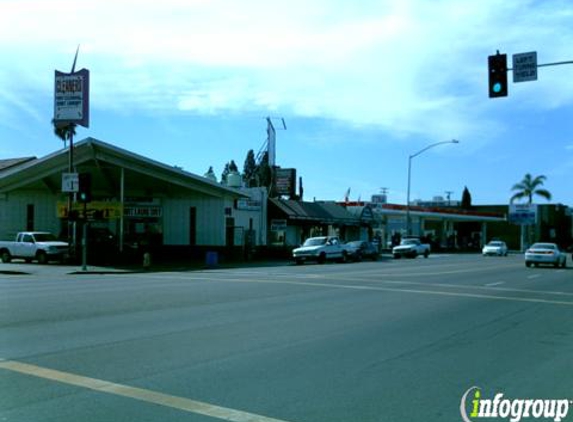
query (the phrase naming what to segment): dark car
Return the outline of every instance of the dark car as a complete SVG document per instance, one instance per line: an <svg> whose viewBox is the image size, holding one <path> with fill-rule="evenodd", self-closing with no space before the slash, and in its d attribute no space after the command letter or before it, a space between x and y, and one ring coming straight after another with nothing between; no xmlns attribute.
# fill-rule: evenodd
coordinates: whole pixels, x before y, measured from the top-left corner
<svg viewBox="0 0 573 422"><path fill-rule="evenodd" d="M356 261L360 261L363 259L368 259L377 260L379 256L379 252L377 247L373 243L366 241L350 241L352 242L347 242L344 246L348 254L349 259Z"/></svg>

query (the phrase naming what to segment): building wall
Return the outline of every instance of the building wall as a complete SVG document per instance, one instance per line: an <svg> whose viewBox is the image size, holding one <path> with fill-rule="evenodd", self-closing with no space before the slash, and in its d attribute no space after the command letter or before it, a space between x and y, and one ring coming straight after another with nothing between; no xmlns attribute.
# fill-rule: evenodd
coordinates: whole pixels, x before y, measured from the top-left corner
<svg viewBox="0 0 573 422"><path fill-rule="evenodd" d="M57 200L56 196L47 191L37 190L22 190L0 195L0 240L11 240L17 232L25 231L27 227L27 213L28 205L34 205L34 212L33 229L39 231L48 231L58 236L61 229L61 224L57 214Z"/></svg>
<svg viewBox="0 0 573 422"><path fill-rule="evenodd" d="M225 246L225 208L233 207L233 202L229 200L225 200L206 196L199 196L195 199L181 198L165 198L163 201L163 241L165 245L190 245L190 225L189 216L191 207L196 207L196 246Z"/></svg>
<svg viewBox="0 0 573 422"><path fill-rule="evenodd" d="M242 227L246 233L252 225L252 230L254 230L254 246L263 246L267 244L267 200L268 196L265 188L249 188L240 190L250 195L251 203L245 201L239 200L242 205L236 206L233 210L233 215L236 227Z"/></svg>

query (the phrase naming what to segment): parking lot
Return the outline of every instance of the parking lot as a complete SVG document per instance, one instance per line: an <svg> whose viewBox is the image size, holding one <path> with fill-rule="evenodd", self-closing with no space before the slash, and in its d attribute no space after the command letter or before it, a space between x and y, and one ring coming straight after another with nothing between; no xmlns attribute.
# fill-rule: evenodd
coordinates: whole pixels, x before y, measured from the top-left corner
<svg viewBox="0 0 573 422"><path fill-rule="evenodd" d="M573 398L573 383L570 378L570 356L573 349L573 268L569 260L569 268L525 268L522 255L499 257L442 254L423 258L340 264L283 265L199 271L177 271L134 274L61 274L3 275L0 279L0 391L0 420L107 421L211 421L220 420L272 422L416 420L433 421L460 420L460 397L472 386L479 386L486 395L499 390L512 397Z"/></svg>

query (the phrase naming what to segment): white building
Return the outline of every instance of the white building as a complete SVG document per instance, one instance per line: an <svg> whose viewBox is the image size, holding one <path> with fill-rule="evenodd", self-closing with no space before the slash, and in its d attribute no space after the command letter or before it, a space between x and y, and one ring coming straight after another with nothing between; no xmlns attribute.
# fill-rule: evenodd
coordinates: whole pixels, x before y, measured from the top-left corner
<svg viewBox="0 0 573 422"><path fill-rule="evenodd" d="M261 189L249 191L227 187L208 179L136 154L92 138L87 138L74 146L74 168L77 173L91 174L92 200L85 209L91 227L107 228L117 236L119 249L128 242L146 242L153 247L176 248L183 250L202 250L243 246L249 241L257 245L266 244L266 192ZM0 170L0 239L9 239L22 230L46 230L58 235L68 235L68 193L62 193L62 173L68 173L69 149L64 149L40 159L4 160ZM83 204L75 203L73 208L81 217L84 213Z"/></svg>

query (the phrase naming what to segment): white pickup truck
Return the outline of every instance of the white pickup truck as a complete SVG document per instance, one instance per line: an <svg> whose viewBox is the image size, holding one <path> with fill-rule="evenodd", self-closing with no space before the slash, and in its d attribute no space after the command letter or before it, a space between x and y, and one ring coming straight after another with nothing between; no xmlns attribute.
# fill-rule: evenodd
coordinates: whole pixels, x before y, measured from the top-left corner
<svg viewBox="0 0 573 422"><path fill-rule="evenodd" d="M401 241L400 245L394 247L392 251L394 258L408 257L413 258L417 257L418 255L422 255L426 258L428 258L430 251L430 245L421 243L420 239L414 238L406 238Z"/></svg>
<svg viewBox="0 0 573 422"><path fill-rule="evenodd" d="M40 264L44 264L51 260L63 260L68 253L69 249L68 243L57 240L55 236L48 232L21 232L17 234L15 241L0 241L0 257L3 263L8 263L14 258L18 258L23 259L29 262L36 259Z"/></svg>
<svg viewBox="0 0 573 422"><path fill-rule="evenodd" d="M334 260L342 262L346 262L347 258L348 252L337 237L329 236L324 236L320 237L312 237L307 239L302 246L293 250L293 258L296 264L301 264L307 261L315 261L321 264L326 262L328 260Z"/></svg>

